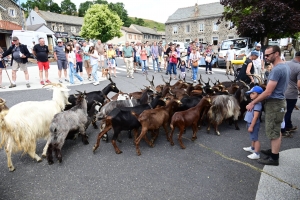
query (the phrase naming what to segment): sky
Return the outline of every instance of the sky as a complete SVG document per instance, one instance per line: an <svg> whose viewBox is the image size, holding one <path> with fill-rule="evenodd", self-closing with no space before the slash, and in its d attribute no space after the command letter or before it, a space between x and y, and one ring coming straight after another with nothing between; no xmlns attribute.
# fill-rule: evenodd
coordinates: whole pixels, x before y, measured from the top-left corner
<svg viewBox="0 0 300 200"><path fill-rule="evenodd" d="M220 0L108 0L106 1L114 3L119 2L123 2L127 11L129 16L134 17L149 19L163 23L165 23L170 15L171 15L179 8L194 6L197 2L200 6L200 4L204 4L216 2L220 2ZM87 0L71 0L72 2L76 4L77 10L79 7L80 3L82 3L86 1ZM52 0L55 2L59 4L60 6L61 0ZM21 0L21 2L25 1L27 0Z"/></svg>

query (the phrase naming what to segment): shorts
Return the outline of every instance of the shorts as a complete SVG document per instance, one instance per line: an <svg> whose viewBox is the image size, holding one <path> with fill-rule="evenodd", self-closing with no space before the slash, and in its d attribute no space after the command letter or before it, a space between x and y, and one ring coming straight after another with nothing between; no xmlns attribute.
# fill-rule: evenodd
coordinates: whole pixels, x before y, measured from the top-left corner
<svg viewBox="0 0 300 200"><path fill-rule="evenodd" d="M162 56L158 56L158 60L160 64L162 61Z"/></svg>
<svg viewBox="0 0 300 200"><path fill-rule="evenodd" d="M84 67L87 68L91 68L92 67L90 63L90 60L84 60Z"/></svg>
<svg viewBox="0 0 300 200"><path fill-rule="evenodd" d="M109 58L107 61L107 66L110 68L115 68L115 61L116 63L115 59Z"/></svg>
<svg viewBox="0 0 300 200"><path fill-rule="evenodd" d="M67 65L69 63L65 60L57 60L58 70L67 69Z"/></svg>
<svg viewBox="0 0 300 200"><path fill-rule="evenodd" d="M45 62L40 62L38 61L37 63L40 71L44 70L48 70L50 68L49 61Z"/></svg>
<svg viewBox="0 0 300 200"><path fill-rule="evenodd" d="M76 72L78 73L79 72L83 72L82 65L84 63L80 62L76 62Z"/></svg>
<svg viewBox="0 0 300 200"><path fill-rule="evenodd" d="M136 56L136 61L137 63L141 63L141 61L140 56Z"/></svg>
<svg viewBox="0 0 300 200"><path fill-rule="evenodd" d="M99 55L98 61L104 61L104 55Z"/></svg>
<svg viewBox="0 0 300 200"><path fill-rule="evenodd" d="M282 99L267 99L265 105L265 126L266 136L270 139L276 139L280 137L281 128L281 124L283 120L284 116L286 112L286 100Z"/></svg>
<svg viewBox="0 0 300 200"><path fill-rule="evenodd" d="M249 133L250 139L252 141L258 141L258 135L260 127L260 122L258 122L254 125L253 130L253 132L251 133ZM251 124L252 123L247 123L247 130Z"/></svg>
<svg viewBox="0 0 300 200"><path fill-rule="evenodd" d="M13 61L12 66L12 70L16 71L20 68L21 71L27 71L27 66L25 62L25 64L23 63L19 63L15 61Z"/></svg>

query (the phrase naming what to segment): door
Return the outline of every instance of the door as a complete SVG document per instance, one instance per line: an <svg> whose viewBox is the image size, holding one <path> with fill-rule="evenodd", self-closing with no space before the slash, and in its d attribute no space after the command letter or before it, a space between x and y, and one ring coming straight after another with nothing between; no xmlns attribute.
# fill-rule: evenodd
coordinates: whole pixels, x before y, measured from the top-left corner
<svg viewBox="0 0 300 200"><path fill-rule="evenodd" d="M0 33L0 47L4 50L8 49L6 47L5 34L4 33Z"/></svg>

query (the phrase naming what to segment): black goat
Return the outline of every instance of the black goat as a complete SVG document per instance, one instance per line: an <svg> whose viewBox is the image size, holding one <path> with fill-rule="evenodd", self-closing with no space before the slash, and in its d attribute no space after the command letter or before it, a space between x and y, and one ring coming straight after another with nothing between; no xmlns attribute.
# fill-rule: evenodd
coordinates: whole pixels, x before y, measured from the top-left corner
<svg viewBox="0 0 300 200"><path fill-rule="evenodd" d="M147 104L140 105L133 107L116 108L111 111L106 118L106 125L104 130L98 134L97 141L93 148L93 153L99 146L101 137L105 134L112 128L113 128L114 132L112 140L112 144L114 148L116 153L119 154L123 152L117 147L116 142L117 139L119 134L122 130L133 130L134 132L135 140L136 140L138 132L138 128L142 125L140 123L135 116L132 115L132 111L133 112L137 115L141 114L144 110L151 109L152 109L159 105L164 107L165 103L164 101L160 99L162 95L157 95L151 103Z"/></svg>

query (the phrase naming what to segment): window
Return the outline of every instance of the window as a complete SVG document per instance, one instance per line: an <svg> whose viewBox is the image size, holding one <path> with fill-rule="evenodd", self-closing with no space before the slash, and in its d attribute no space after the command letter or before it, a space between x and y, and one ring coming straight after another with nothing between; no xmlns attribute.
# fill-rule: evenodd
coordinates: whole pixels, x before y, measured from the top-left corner
<svg viewBox="0 0 300 200"><path fill-rule="evenodd" d="M234 36L228 36L228 39L234 39Z"/></svg>
<svg viewBox="0 0 300 200"><path fill-rule="evenodd" d="M34 21L34 17L32 17L32 21Z"/></svg>
<svg viewBox="0 0 300 200"><path fill-rule="evenodd" d="M132 39L132 34L128 34L128 38L131 39Z"/></svg>
<svg viewBox="0 0 300 200"><path fill-rule="evenodd" d="M213 31L218 31L218 26L216 22L214 22L213 25Z"/></svg>
<svg viewBox="0 0 300 200"><path fill-rule="evenodd" d="M178 27L177 26L173 26L173 34L178 34Z"/></svg>
<svg viewBox="0 0 300 200"><path fill-rule="evenodd" d="M190 39L185 39L185 42L189 43L190 41Z"/></svg>
<svg viewBox="0 0 300 200"><path fill-rule="evenodd" d="M185 30L186 33L190 33L190 25L188 25L190 24L186 25Z"/></svg>
<svg viewBox="0 0 300 200"><path fill-rule="evenodd" d="M199 32L204 32L204 25L205 24L201 23L199 25Z"/></svg>
<svg viewBox="0 0 300 200"><path fill-rule="evenodd" d="M76 33L76 27L71 26L71 31L72 33Z"/></svg>
<svg viewBox="0 0 300 200"><path fill-rule="evenodd" d="M199 43L203 43L204 39L203 38L199 38Z"/></svg>
<svg viewBox="0 0 300 200"><path fill-rule="evenodd" d="M60 25L59 25L58 29L60 32L64 32L64 29L62 24Z"/></svg>
<svg viewBox="0 0 300 200"><path fill-rule="evenodd" d="M135 36L137 35L134 35L134 39L135 41L137 37Z"/></svg>
<svg viewBox="0 0 300 200"><path fill-rule="evenodd" d="M218 45L218 37L213 37L213 45Z"/></svg>
<svg viewBox="0 0 300 200"><path fill-rule="evenodd" d="M55 24L52 24L51 26L53 31L57 31L57 28Z"/></svg>
<svg viewBox="0 0 300 200"><path fill-rule="evenodd" d="M15 9L13 8L8 8L8 15L11 17L15 18L17 14Z"/></svg>
<svg viewBox="0 0 300 200"><path fill-rule="evenodd" d="M177 40L173 40L173 42L179 42Z"/></svg>
<svg viewBox="0 0 300 200"><path fill-rule="evenodd" d="M233 25L234 27L233 22L230 21L229 24L229 28L233 27Z"/></svg>

